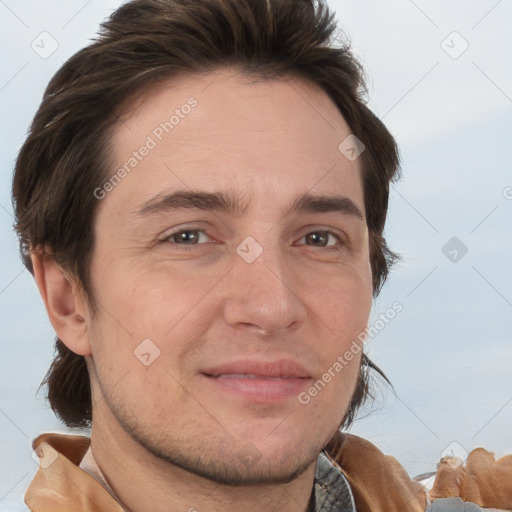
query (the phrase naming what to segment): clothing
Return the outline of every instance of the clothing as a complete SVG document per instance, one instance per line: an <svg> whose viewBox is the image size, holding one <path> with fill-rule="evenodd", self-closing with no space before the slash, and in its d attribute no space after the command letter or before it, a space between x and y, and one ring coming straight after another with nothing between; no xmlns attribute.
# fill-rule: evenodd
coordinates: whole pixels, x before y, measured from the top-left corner
<svg viewBox="0 0 512 512"><path fill-rule="evenodd" d="M427 493L424 486L410 479L405 470L395 458L385 455L370 442L353 435L339 433L319 456L315 475L314 494L315 512L477 512L489 507L505 510L512 510L512 454L495 462L492 454L481 449L474 450L468 457L466 468L458 467L447 469L448 464L440 464L433 490ZM34 440L33 446L40 458L40 467L25 495L25 502L33 512L123 512L92 454L89 437L58 434L43 434ZM486 468L476 463L483 459L487 462ZM465 504L467 496L471 496L473 501ZM436 499L430 503L430 496Z"/></svg>

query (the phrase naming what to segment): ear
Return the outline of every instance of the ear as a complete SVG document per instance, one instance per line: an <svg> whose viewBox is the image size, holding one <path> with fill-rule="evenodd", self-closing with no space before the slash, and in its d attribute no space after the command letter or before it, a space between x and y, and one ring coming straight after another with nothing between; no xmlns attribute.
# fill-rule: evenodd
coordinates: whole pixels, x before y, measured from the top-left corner
<svg viewBox="0 0 512 512"><path fill-rule="evenodd" d="M87 306L77 285L50 256L40 253L32 252L31 257L35 279L46 308L50 321L59 339L71 350L77 354L86 356L91 354L91 348L89 340L87 327L90 315Z"/></svg>

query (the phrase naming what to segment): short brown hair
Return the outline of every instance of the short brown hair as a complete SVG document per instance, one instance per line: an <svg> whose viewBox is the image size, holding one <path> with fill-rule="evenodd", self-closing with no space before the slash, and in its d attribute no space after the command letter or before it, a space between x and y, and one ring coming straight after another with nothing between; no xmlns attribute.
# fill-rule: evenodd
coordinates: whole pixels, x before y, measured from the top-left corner
<svg viewBox="0 0 512 512"><path fill-rule="evenodd" d="M346 41L339 41L334 15L323 2L312 0L134 0L123 5L103 24L96 40L70 58L51 79L17 160L13 184L16 224L24 263L32 273L30 251L42 250L73 275L82 288L90 306L94 306L89 277L90 260L94 244L93 227L98 200L92 193L112 173L106 163L112 131L128 99L141 94L157 83L184 74L211 72L226 67L234 67L245 73L263 78L295 77L317 85L330 96L355 135L362 141L366 149L361 155L366 216L370 240L370 259L375 297L379 292L396 255L387 247L383 234L388 204L389 184L398 174L399 157L395 141L384 125L365 105L366 91L363 72ZM90 381L84 357L73 353L57 337L55 358L43 382L48 385L48 398L53 411L70 427L90 427L92 416ZM369 369L385 375L363 354L358 383L344 421L345 426L351 423L358 408L370 394Z"/></svg>

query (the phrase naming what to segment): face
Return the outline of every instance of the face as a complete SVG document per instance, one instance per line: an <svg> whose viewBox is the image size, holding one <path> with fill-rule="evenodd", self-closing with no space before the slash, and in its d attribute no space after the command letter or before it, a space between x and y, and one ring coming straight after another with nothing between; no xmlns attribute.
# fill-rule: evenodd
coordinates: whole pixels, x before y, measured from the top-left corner
<svg viewBox="0 0 512 512"><path fill-rule="evenodd" d="M93 427L121 433L160 459L223 483L286 482L316 462L316 457L341 424L356 383L360 361L358 350L350 361L338 363L367 325L372 296L371 275L360 163L348 160L337 148L351 131L325 92L297 80L252 81L230 70L217 74L181 78L153 91L128 112L112 137L112 177L95 195L101 198L95 224L95 243L90 274L97 311L90 321L88 334L92 353L88 358L93 388Z"/></svg>

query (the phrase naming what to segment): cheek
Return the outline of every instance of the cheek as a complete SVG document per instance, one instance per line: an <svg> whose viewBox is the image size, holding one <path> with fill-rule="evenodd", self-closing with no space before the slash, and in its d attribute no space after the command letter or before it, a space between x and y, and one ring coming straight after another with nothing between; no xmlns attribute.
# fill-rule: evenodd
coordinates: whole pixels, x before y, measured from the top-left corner
<svg viewBox="0 0 512 512"><path fill-rule="evenodd" d="M311 404L314 408L319 407L318 414L320 414L322 406L330 410L331 414L341 421L341 417L349 403L358 378L364 338L372 303L372 290L370 277L361 278L361 274L349 273L325 283L324 293L316 293L314 307L318 322L318 327L325 335L317 337L317 342L313 348L321 361L323 373L305 396L305 400L311 399Z"/></svg>
<svg viewBox="0 0 512 512"><path fill-rule="evenodd" d="M350 356L346 357L342 351L330 364L324 368L325 372L313 382L310 387L298 396L299 407L303 409L308 419L315 418L314 422L318 422L319 428L326 428L332 435L332 431L340 426L346 414L355 389L359 373L361 357L357 348L350 350Z"/></svg>
<svg viewBox="0 0 512 512"><path fill-rule="evenodd" d="M152 393L160 388L179 396L181 391L177 382L188 376L195 358L194 353L200 351L208 324L215 315L215 304L204 298L205 291L210 289L216 281L202 274L200 279L184 272L169 272L168 268L164 269L156 267L143 271L111 266L115 271L108 273L97 273L101 293L97 294L98 312L92 321L90 335L97 372L105 387L112 388L122 379L124 389L137 396L141 389L151 389Z"/></svg>
<svg viewBox="0 0 512 512"><path fill-rule="evenodd" d="M151 410L156 410L162 406L161 397L172 396L176 402L183 400L183 390L179 383L182 379L180 361L184 354L193 349L186 346L186 340L180 340L180 344L166 345L161 337L152 334L146 335L150 330L144 327L128 332L110 314L103 312L97 316L91 333L95 371L101 387L101 394L108 395L110 404L118 404L124 411L137 410L146 410L149 418Z"/></svg>
<svg viewBox="0 0 512 512"><path fill-rule="evenodd" d="M313 307L321 320L325 323L325 327L335 335L346 338L347 334L352 334L356 331L364 330L367 324L373 300L373 281L367 242L361 242L361 247L354 252L346 251L341 253L338 263L319 264L316 262L304 270L299 268L295 274L306 302Z"/></svg>
<svg viewBox="0 0 512 512"><path fill-rule="evenodd" d="M333 273L322 278L318 275L310 278L303 286L308 296L309 304L322 322L326 330L335 338L344 340L355 335L366 328L371 308L373 296L372 296L371 273L353 269L348 269L341 272Z"/></svg>
<svg viewBox="0 0 512 512"><path fill-rule="evenodd" d="M99 270L96 274L99 285L98 298L108 316L104 319L109 328L123 331L134 339L161 338L167 335L189 316L194 316L194 311L201 308L201 301L206 291L213 287L219 276L208 273L191 271L184 265L174 265L173 269L168 262L164 265L154 264L149 269L147 265L135 265L131 267L115 265L111 262L109 266L115 270L109 273Z"/></svg>

